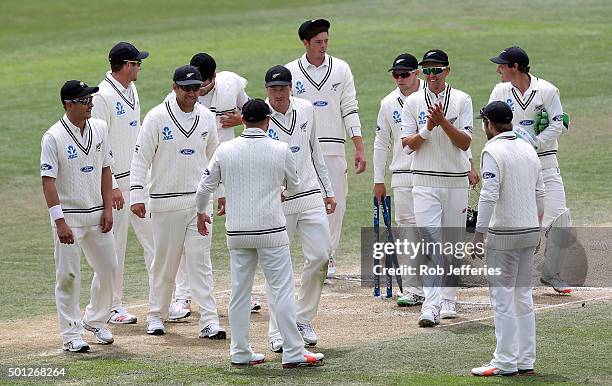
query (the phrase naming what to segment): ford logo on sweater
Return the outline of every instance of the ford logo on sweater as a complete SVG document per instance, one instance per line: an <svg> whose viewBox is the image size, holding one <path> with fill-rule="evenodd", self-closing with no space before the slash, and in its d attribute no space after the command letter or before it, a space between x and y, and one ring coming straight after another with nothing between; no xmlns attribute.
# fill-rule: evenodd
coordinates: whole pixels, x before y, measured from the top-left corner
<svg viewBox="0 0 612 386"><path fill-rule="evenodd" d="M82 172L87 173L91 172L95 169L94 168L93 166L85 166L80 169Z"/></svg>
<svg viewBox="0 0 612 386"><path fill-rule="evenodd" d="M324 101L314 101L313 104L314 106L319 107L324 107L328 105L328 102Z"/></svg>
<svg viewBox="0 0 612 386"><path fill-rule="evenodd" d="M523 120L519 122L520 124L520 125L524 126L528 126L534 124L534 121L532 120Z"/></svg>
<svg viewBox="0 0 612 386"><path fill-rule="evenodd" d="M290 147L290 149L293 153L297 153L300 149L300 147L298 146L294 146Z"/></svg>
<svg viewBox="0 0 612 386"><path fill-rule="evenodd" d="M183 155L189 156L194 154L196 150L190 149L184 148L186 149L181 149L180 152Z"/></svg>

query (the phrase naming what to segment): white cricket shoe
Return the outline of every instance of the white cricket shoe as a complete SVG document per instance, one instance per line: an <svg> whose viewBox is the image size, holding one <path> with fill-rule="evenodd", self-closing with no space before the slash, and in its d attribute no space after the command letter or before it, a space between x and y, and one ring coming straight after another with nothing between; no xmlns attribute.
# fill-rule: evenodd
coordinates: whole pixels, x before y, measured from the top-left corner
<svg viewBox="0 0 612 386"><path fill-rule="evenodd" d="M315 333L314 329L311 324L307 323L303 323L297 322L297 326L298 330L304 341L306 346L314 346L317 344L318 338L317 334Z"/></svg>
<svg viewBox="0 0 612 386"><path fill-rule="evenodd" d="M164 335L165 333L165 327L163 321L157 319L155 320L151 320L147 322L146 333L150 335Z"/></svg>
<svg viewBox="0 0 612 386"><path fill-rule="evenodd" d="M327 270L327 274L326 276L327 278L331 278L335 277L336 271L336 269L335 260L333 256L330 256L329 258Z"/></svg>
<svg viewBox="0 0 612 386"><path fill-rule="evenodd" d="M169 307L168 319L171 321L174 321L189 317L190 315L190 311L188 308L184 308L183 303L176 301L177 302L172 302Z"/></svg>
<svg viewBox="0 0 612 386"><path fill-rule="evenodd" d="M113 344L114 340L113 336L109 329L105 326L101 328L95 328L89 325L83 321L80 321L84 329L89 331L93 333L98 343L103 344Z"/></svg>
<svg viewBox="0 0 612 386"><path fill-rule="evenodd" d="M121 307L117 309L112 311L111 312L111 316L108 323L115 324L133 324L137 323L137 318L134 314L130 314L125 308Z"/></svg>
<svg viewBox="0 0 612 386"><path fill-rule="evenodd" d="M190 311L191 313L192 309L192 300L190 299L178 299L178 298L174 301L177 303L178 303L184 308Z"/></svg>
<svg viewBox="0 0 612 386"><path fill-rule="evenodd" d="M441 300L440 318L445 319L449 319L456 318L457 316L456 307L456 303L453 301L445 299Z"/></svg>
<svg viewBox="0 0 612 386"><path fill-rule="evenodd" d="M206 338L214 340L222 340L226 339L226 331L216 322L212 322L203 329L201 331L199 335L200 338Z"/></svg>
<svg viewBox="0 0 612 386"><path fill-rule="evenodd" d="M502 370L490 364L487 364L480 367L474 368L471 370L471 374L475 376L513 376L517 374L517 371L510 371Z"/></svg>
<svg viewBox="0 0 612 386"><path fill-rule="evenodd" d="M275 353L282 353L283 351L283 340L280 338L275 338L270 341L270 350Z"/></svg>
<svg viewBox="0 0 612 386"><path fill-rule="evenodd" d="M322 366L323 364L324 354L320 353L314 353L306 351L304 355L304 359L298 362L286 362L282 363L283 368L311 367Z"/></svg>
<svg viewBox="0 0 612 386"><path fill-rule="evenodd" d="M433 327L439 323L439 311L435 308L429 307L423 310L418 320L419 327Z"/></svg>
<svg viewBox="0 0 612 386"><path fill-rule="evenodd" d="M66 351L73 352L77 352L81 353L86 352L90 350L90 347L86 341L85 341L81 338L76 338L68 342L63 344L63 350Z"/></svg>
<svg viewBox="0 0 612 386"><path fill-rule="evenodd" d="M265 358L264 354L252 353L251 359L247 362L243 363L235 362L231 361L232 365L241 366L251 366L260 364L265 362Z"/></svg>

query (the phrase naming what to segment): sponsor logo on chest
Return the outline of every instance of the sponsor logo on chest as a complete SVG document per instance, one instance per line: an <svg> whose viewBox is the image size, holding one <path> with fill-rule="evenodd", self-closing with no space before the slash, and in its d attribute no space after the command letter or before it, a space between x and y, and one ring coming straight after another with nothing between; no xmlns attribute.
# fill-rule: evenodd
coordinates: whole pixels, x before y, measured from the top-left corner
<svg viewBox="0 0 612 386"><path fill-rule="evenodd" d="M72 145L68 145L67 150L67 158L70 159L75 159L78 157L76 148Z"/></svg>
<svg viewBox="0 0 612 386"><path fill-rule="evenodd" d="M190 156L196 153L194 149L184 148L179 151L180 153L181 154L185 156Z"/></svg>
<svg viewBox="0 0 612 386"><path fill-rule="evenodd" d="M305 86L303 82L301 81L297 81L295 86L296 92L299 95L305 92L306 92Z"/></svg>
<svg viewBox="0 0 612 386"><path fill-rule="evenodd" d="M169 127L165 126L162 130L162 140L166 141L171 140L173 140L172 130Z"/></svg>
<svg viewBox="0 0 612 386"><path fill-rule="evenodd" d="M321 100L317 101L314 101L313 104L316 107L324 107L328 106L328 102L326 101Z"/></svg>
<svg viewBox="0 0 612 386"><path fill-rule="evenodd" d="M392 115L394 123L401 123L401 114L396 110L395 112L394 110Z"/></svg>
<svg viewBox="0 0 612 386"><path fill-rule="evenodd" d="M116 104L115 108L116 110L116 115L119 116L125 114L125 110L124 107L120 101L117 101Z"/></svg>
<svg viewBox="0 0 612 386"><path fill-rule="evenodd" d="M95 168L92 166L85 166L81 168L81 172L85 173L89 173L93 171L94 171Z"/></svg>
<svg viewBox="0 0 612 386"><path fill-rule="evenodd" d="M418 115L418 123L419 125L423 125L426 124L426 113L424 111L420 111Z"/></svg>

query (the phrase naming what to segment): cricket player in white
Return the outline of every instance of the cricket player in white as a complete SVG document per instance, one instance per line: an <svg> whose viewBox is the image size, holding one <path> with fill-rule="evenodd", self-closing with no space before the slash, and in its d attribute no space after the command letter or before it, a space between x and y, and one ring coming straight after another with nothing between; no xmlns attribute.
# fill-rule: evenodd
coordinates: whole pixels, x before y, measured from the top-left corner
<svg viewBox="0 0 612 386"><path fill-rule="evenodd" d="M234 138L234 131L235 127L242 125L240 110L249 98L245 91L248 81L236 73L229 71L216 72L216 60L207 53L197 53L190 59L190 64L198 69L203 78L203 84L199 92L198 102L215 114L219 141L224 142ZM183 254L177 275L176 282L175 297L176 301L171 305L173 309L191 309L191 296L184 254ZM252 307L255 312L262 308L258 302L253 301ZM223 208L225 197L220 197L219 208ZM176 97L173 91L165 98L168 100Z"/></svg>
<svg viewBox="0 0 612 386"><path fill-rule="evenodd" d="M336 210L328 216L331 231L332 251L328 267L328 277L335 275L336 269L334 258L340 241L343 219L346 209L346 199L348 191L347 164L345 153L345 130L355 145L355 157L354 164L358 175L366 170L366 162L361 134L361 128L353 76L347 62L327 54L329 21L322 19L304 21L297 32L306 50L306 53L285 66L291 71L293 80L293 95L310 101L314 105L317 134L328 170L337 203Z"/></svg>
<svg viewBox="0 0 612 386"><path fill-rule="evenodd" d="M203 106L197 103L197 95L202 83L201 75L195 67L188 65L175 69L173 88L177 97L157 106L146 115L136 146L131 168L131 210L142 218L146 213L143 185L146 181L147 172L150 167L151 183L148 203L155 243L155 255L152 267L153 283L149 297L150 309L147 318L147 334L160 335L165 333L163 320L168 319L168 309L181 256L184 249L194 299L200 307L200 337L214 339L225 339L227 333L220 327L213 292L212 266L210 257L211 235L203 237L197 232L197 219L195 207L195 196L198 178L218 144L214 115Z"/></svg>
<svg viewBox="0 0 612 386"><path fill-rule="evenodd" d="M484 243L484 235L488 234L485 250L486 262L488 269L499 269L498 274L489 275L491 302L494 312L495 332L497 343L493 360L487 365L472 369L472 374L479 376L506 376L518 374L533 374L536 350L536 335L531 282L533 269L533 255L540 238L540 226L544 210L544 186L538 156L531 146L518 138L516 133L512 131L512 111L505 101L492 101L480 111L488 140L482 152L481 167L483 185L480 194L477 223L473 244ZM475 255L479 257L477 247Z"/></svg>
<svg viewBox="0 0 612 386"><path fill-rule="evenodd" d="M534 146L540 159L546 194L545 198L543 228L550 232L559 232L561 237L547 237L544 262L542 266L541 282L552 287L555 291L565 294L571 293L571 289L560 276L568 252L566 247L552 241L567 238L562 236L572 225L570 211L566 206L566 201L563 182L560 173L557 157L559 136L568 129L564 124L564 116L559 91L553 84L529 74L529 59L527 53L519 47L509 47L490 60L498 65L497 70L501 77L502 82L497 84L491 93L489 100L501 100L507 103L513 111L513 122L515 129L520 136ZM539 116L544 112L548 115L548 126L544 128L538 125Z"/></svg>
<svg viewBox="0 0 612 386"><path fill-rule="evenodd" d="M231 259L231 298L229 308L229 316L232 332L230 351L231 362L238 365L255 365L265 361L264 355L255 353L249 345L250 311L250 300L255 270L259 259L271 293L271 302L276 313L279 328L283 341L283 368L322 365L323 354L313 354L304 349L304 343L297 329L294 296L295 289L285 217L281 204L281 186L285 180L287 190L283 193L290 197L301 186L296 170L296 162L287 143L270 139L265 133L268 128L270 109L262 99L254 99L247 102L242 108L242 118L246 128L240 137L221 144L215 153L199 184L197 194L198 228L201 234L208 235L211 220L209 200L222 179L226 193L227 241Z"/></svg>
<svg viewBox="0 0 612 386"><path fill-rule="evenodd" d="M55 296L64 351L84 352L89 350L89 345L83 339L83 329L92 331L98 343L111 344L115 340L107 327L107 322L110 317L113 294L113 278L117 265L114 241L111 231L113 225L111 192L112 186L111 157L106 122L96 119L91 119L92 95L98 91L98 87L89 87L83 82L72 80L64 84L60 93L65 112L64 116L43 135L41 146L41 172L43 191L49 210L53 230L54 252L56 271ZM79 305L81 275L80 262L82 250L94 273L91 288L91 298L81 320Z"/></svg>
<svg viewBox="0 0 612 386"><path fill-rule="evenodd" d="M140 131L140 104L135 82L141 67L142 60L148 57L148 52L138 50L130 43L120 42L110 50L109 59L111 67L99 85L99 91L94 97L94 107L91 115L107 122L110 145L113 152L113 229L118 263L115 280L113 302L113 308L110 324L131 324L137 322L137 317L126 310L122 305L124 266L128 232L130 223L144 251L144 260L149 276L149 286L151 277L150 273L153 256L153 237L149 218L139 218L127 208L123 209L125 199L129 200L130 187L129 182L130 168L136 140Z"/></svg>
<svg viewBox="0 0 612 386"><path fill-rule="evenodd" d="M401 114L405 99L411 94L424 89L424 82L419 78L418 61L413 55L406 53L397 56L389 70L397 87L382 100L377 119L377 123L373 154L374 182L373 193L380 203L387 194L385 183L385 172L389 151L393 152L389 169L392 173L391 186L393 190L393 200L396 225L402 228L404 235L395 235L415 242L419 238L415 228L416 223L414 213L412 191L412 173L411 168L412 154L406 154L403 150L400 136L402 118ZM407 306L421 304L425 300L419 275L411 275L404 278L404 292L397 302L401 306ZM418 260L414 259L410 261L400 261L400 264L405 265Z"/></svg>
<svg viewBox="0 0 612 386"><path fill-rule="evenodd" d="M288 237L291 241L296 231L300 238L304 259L304 266L301 277L301 284L298 290L297 309L297 325L306 345L313 346L317 344L318 337L311 323L316 316L326 274L325 265L331 253L331 239L327 214L333 213L336 204L331 183L316 134L315 118L312 104L305 100L291 96L292 74L286 67L278 65L269 69L264 77L268 97L267 102L271 108L270 122L267 133L270 138L287 143L296 160L300 184L291 195L285 194L282 206L286 217ZM270 345L273 352L282 352L282 340L273 307L271 306L269 332ZM269 286L266 292L271 293Z"/></svg>
<svg viewBox="0 0 612 386"><path fill-rule="evenodd" d="M468 175L470 168L467 151L470 145L473 122L472 102L469 95L448 85L445 80L450 72L448 57L443 50L433 49L426 52L420 64L427 83L423 91L414 93L406 98L402 112L402 126L401 133L403 148L409 153L414 152L412 163L414 209L417 227L422 238L429 242L457 243L463 241L468 197ZM419 322L420 327L432 327L437 324L439 317L448 318L456 317L456 278L449 275L427 275L423 277L425 298ZM431 251L430 256L432 266L443 267L452 262L453 255L445 256L437 251Z"/></svg>

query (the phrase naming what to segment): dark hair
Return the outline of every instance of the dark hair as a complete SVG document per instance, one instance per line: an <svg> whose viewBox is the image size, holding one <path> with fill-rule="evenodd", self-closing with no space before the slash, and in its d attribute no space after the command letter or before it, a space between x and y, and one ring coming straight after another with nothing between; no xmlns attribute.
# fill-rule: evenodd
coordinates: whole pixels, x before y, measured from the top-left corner
<svg viewBox="0 0 612 386"><path fill-rule="evenodd" d="M322 32L328 32L329 28L328 28L323 25L314 25L306 30L304 33L304 40L310 41L311 39L317 35Z"/></svg>
<svg viewBox="0 0 612 386"><path fill-rule="evenodd" d="M519 64L517 62L517 68L519 72L527 74L529 73L530 69L529 65ZM514 64L508 64L506 65L510 68L514 67Z"/></svg>
<svg viewBox="0 0 612 386"><path fill-rule="evenodd" d="M121 63L111 63L111 72L116 73L120 71L126 63L127 62L123 62Z"/></svg>
<svg viewBox="0 0 612 386"><path fill-rule="evenodd" d="M487 120L491 126L492 125L498 133L506 132L514 130L513 129L513 125L510 121L510 123L496 123L491 121L487 119Z"/></svg>

